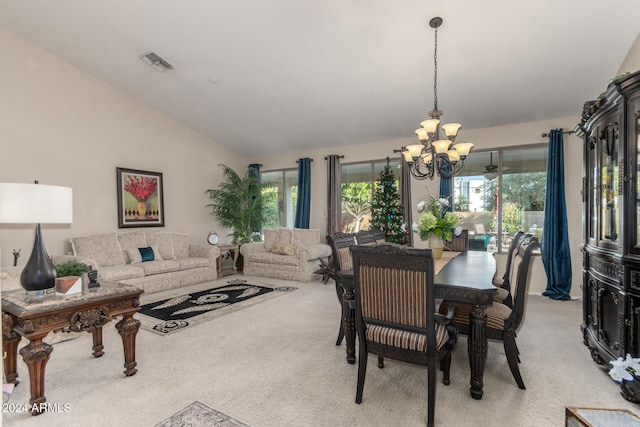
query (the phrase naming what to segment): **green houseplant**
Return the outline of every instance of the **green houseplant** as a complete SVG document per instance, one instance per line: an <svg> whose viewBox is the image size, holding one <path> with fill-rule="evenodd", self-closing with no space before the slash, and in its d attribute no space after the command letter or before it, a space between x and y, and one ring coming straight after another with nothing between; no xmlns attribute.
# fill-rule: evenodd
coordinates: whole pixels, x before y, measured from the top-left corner
<svg viewBox="0 0 640 427"><path fill-rule="evenodd" d="M58 277L77 276L82 277L83 274L91 271L91 267L89 265L75 261L69 261L55 265Z"/></svg>
<svg viewBox="0 0 640 427"><path fill-rule="evenodd" d="M265 221L265 199L262 191L269 186L260 182L254 168L248 168L243 178L231 168L223 164L218 164L223 170L223 180L216 189L209 189L205 191L212 202L206 206L222 226L234 230L229 235L233 237L233 242L239 245L260 240L260 234L256 231L261 229Z"/></svg>

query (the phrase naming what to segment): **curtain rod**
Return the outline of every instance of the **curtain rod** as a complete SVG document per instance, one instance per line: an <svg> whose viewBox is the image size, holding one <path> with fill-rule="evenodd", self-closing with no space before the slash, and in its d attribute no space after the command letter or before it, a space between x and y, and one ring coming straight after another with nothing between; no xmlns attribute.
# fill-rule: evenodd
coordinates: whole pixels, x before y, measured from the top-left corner
<svg viewBox="0 0 640 427"><path fill-rule="evenodd" d="M344 158L344 155L338 155L338 158L342 158L340 159ZM328 156L325 156L324 159L327 160L328 160Z"/></svg>
<svg viewBox="0 0 640 427"><path fill-rule="evenodd" d="M311 161L309 162L313 162L313 159L312 158L308 159ZM296 160L296 163L299 163L299 160Z"/></svg>
<svg viewBox="0 0 640 427"><path fill-rule="evenodd" d="M577 132L576 130L572 130L568 131L563 131L563 134L567 134L568 135L573 134ZM542 136L544 138L548 137L551 135L548 133L542 133L541 137Z"/></svg>

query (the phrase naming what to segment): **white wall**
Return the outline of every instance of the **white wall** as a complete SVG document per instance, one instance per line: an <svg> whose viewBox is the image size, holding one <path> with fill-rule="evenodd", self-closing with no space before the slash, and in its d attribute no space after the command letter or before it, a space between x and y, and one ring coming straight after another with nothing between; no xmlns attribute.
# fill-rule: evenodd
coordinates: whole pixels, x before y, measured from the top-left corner
<svg viewBox="0 0 640 427"><path fill-rule="evenodd" d="M208 232L217 228L205 207L209 200L203 191L217 186L221 175L217 163L224 163L236 169L246 167L246 162L227 148L199 134L101 81L94 78L0 27L0 95L0 182L32 182L37 178L43 184L73 187L74 221L71 225L43 225L43 237L50 256L68 251L65 240L72 236L117 230L116 167L162 172L164 180L165 230L191 233L194 241L204 243ZM0 267L12 265L12 249L21 249L20 265L26 263L33 245L33 225L4 225L0 226ZM220 236L226 236L226 231L218 229Z"/></svg>
<svg viewBox="0 0 640 427"><path fill-rule="evenodd" d="M616 75L620 75L628 72L632 73L640 70L640 34L639 34L631 48L622 63Z"/></svg>

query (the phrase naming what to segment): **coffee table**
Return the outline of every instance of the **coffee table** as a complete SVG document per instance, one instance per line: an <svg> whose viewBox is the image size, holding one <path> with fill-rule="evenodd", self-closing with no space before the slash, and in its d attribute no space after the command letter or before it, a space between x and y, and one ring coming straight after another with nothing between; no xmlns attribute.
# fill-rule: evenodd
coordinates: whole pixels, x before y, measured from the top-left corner
<svg viewBox="0 0 640 427"><path fill-rule="evenodd" d="M115 326L123 340L125 376L133 376L137 371L135 357L135 340L141 322L132 317L139 309L139 298L143 290L130 285L101 283L100 288L93 288L72 296L57 295L33 296L27 295L23 289L3 292L1 300L2 316L3 350L6 355L4 366L7 382L18 384L17 363L17 348L22 337L29 339L29 343L19 351L28 367L31 393L30 403L32 415L38 415L45 410L45 368L54 347L42 341L49 332L90 332L93 336L93 356L97 358L104 354L102 340L102 326L121 314L122 318Z"/></svg>

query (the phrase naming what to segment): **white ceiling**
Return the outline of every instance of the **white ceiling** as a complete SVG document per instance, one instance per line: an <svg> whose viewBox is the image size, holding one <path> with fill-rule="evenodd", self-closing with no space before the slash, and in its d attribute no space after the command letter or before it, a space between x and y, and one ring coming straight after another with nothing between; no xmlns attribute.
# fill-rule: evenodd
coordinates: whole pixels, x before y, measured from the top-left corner
<svg viewBox="0 0 640 427"><path fill-rule="evenodd" d="M639 32L640 0L435 1L431 0L89 0L0 0L0 24L61 58L240 153L259 155L362 143L409 137L433 105L433 30L427 25L430 18L440 15L445 20L438 32L438 99L444 122L459 121L465 130L560 117L580 115L583 102L596 97L615 74ZM173 71L157 72L138 58L152 50L176 66Z"/></svg>

